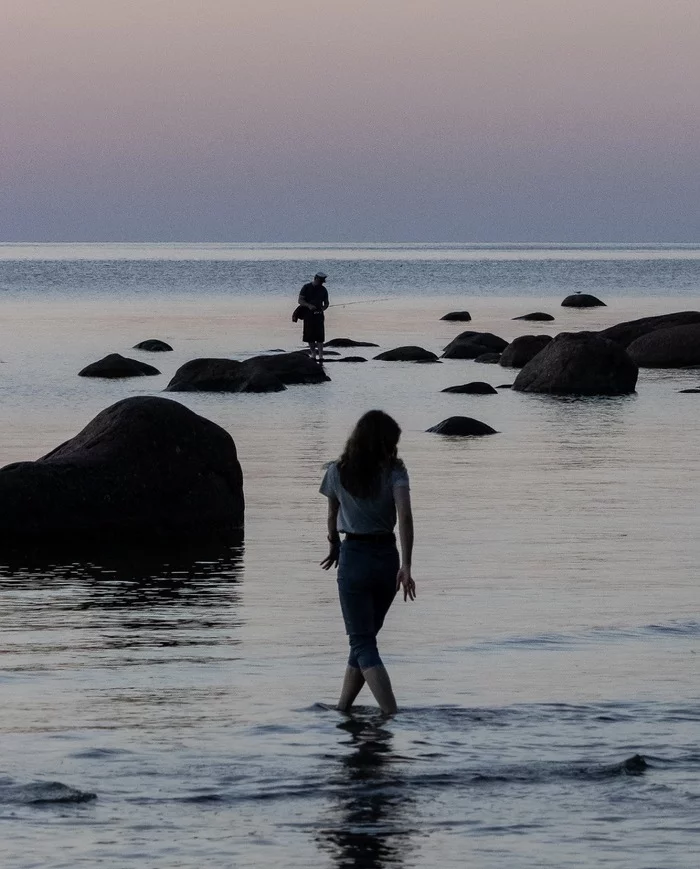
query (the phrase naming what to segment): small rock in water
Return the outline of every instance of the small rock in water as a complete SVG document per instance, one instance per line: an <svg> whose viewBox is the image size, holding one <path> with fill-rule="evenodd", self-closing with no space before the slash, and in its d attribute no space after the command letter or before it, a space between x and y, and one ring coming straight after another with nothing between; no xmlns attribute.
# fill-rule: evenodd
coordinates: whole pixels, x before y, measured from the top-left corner
<svg viewBox="0 0 700 869"><path fill-rule="evenodd" d="M437 355L418 346L402 346L392 350L386 351L374 357L375 360L388 361L430 362L439 362Z"/></svg>
<svg viewBox="0 0 700 869"><path fill-rule="evenodd" d="M77 803L89 802L96 799L96 793L81 791L57 781L37 781L24 784L19 784L9 780L1 780L0 785L0 804L5 803L24 805L33 805Z"/></svg>
<svg viewBox="0 0 700 869"><path fill-rule="evenodd" d="M488 383L475 381L460 385L444 388L446 389L440 390L444 393L458 393L483 395L492 394L497 394L496 390Z"/></svg>
<svg viewBox="0 0 700 869"><path fill-rule="evenodd" d="M543 312L534 312L532 313L512 318L513 320L534 321L553 321L555 318L551 315L547 313Z"/></svg>
<svg viewBox="0 0 700 869"><path fill-rule="evenodd" d="M568 296L562 301L561 305L564 307L574 307L579 308L605 306L607 304L592 295L578 292Z"/></svg>
<svg viewBox="0 0 700 869"><path fill-rule="evenodd" d="M356 363L365 362L368 360L364 357L358 356L349 356L336 359L330 359L326 361L331 362L343 362Z"/></svg>
<svg viewBox="0 0 700 869"><path fill-rule="evenodd" d="M638 775L648 769L648 764L642 755L636 754L635 755L625 760L621 765L621 770L628 774Z"/></svg>
<svg viewBox="0 0 700 869"><path fill-rule="evenodd" d="M450 312L439 319L443 321L471 321L471 317L468 311L456 311L454 312Z"/></svg>
<svg viewBox="0 0 700 869"><path fill-rule="evenodd" d="M154 367L143 362L123 356L117 353L113 353L83 368L79 373L81 377L104 378L110 379L160 375L160 371Z"/></svg>
<svg viewBox="0 0 700 869"><path fill-rule="evenodd" d="M149 339L136 344L133 349L137 349L150 352L166 352L174 350L170 345L165 342L158 339Z"/></svg>
<svg viewBox="0 0 700 869"><path fill-rule="evenodd" d="M698 388L692 388L684 389L679 391L680 394L696 394L700 393L700 387Z"/></svg>
<svg viewBox="0 0 700 869"><path fill-rule="evenodd" d="M325 347L339 347L343 348L356 347L378 347L379 345L371 342L359 341L345 337L335 338L325 342Z"/></svg>
<svg viewBox="0 0 700 869"><path fill-rule="evenodd" d="M472 418L460 416L454 416L444 420L427 430L429 433L436 433L447 436L481 436L497 433L495 429L480 421Z"/></svg>
<svg viewBox="0 0 700 869"><path fill-rule="evenodd" d="M513 385L514 384L502 384L496 387L498 389L511 389Z"/></svg>

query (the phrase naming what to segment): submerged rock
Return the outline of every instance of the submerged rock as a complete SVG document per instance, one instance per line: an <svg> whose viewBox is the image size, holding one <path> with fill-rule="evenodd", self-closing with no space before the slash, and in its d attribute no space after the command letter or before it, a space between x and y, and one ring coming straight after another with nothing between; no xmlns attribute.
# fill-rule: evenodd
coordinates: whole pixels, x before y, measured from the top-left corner
<svg viewBox="0 0 700 869"><path fill-rule="evenodd" d="M609 769L613 772L617 770L622 774L631 775L642 775L649 767L649 765L643 756L636 754L616 765L614 765Z"/></svg>
<svg viewBox="0 0 700 869"><path fill-rule="evenodd" d="M658 329L641 336L628 345L627 351L630 356L640 367L653 368L682 368L700 365L700 323Z"/></svg>
<svg viewBox="0 0 700 869"><path fill-rule="evenodd" d="M379 345L371 342L359 341L345 337L335 338L325 342L325 347L339 347L343 348L356 347L378 347Z"/></svg>
<svg viewBox="0 0 700 869"><path fill-rule="evenodd" d="M513 320L534 321L554 321L555 318L551 315L547 313L543 312L534 312L532 313L512 318Z"/></svg>
<svg viewBox="0 0 700 869"><path fill-rule="evenodd" d="M699 394L700 392L700 387L698 388L691 388L680 390L679 391L680 394Z"/></svg>
<svg viewBox="0 0 700 869"><path fill-rule="evenodd" d="M524 335L516 338L508 345L501 355L499 364L504 367L521 368L542 350L553 339L548 335Z"/></svg>
<svg viewBox="0 0 700 869"><path fill-rule="evenodd" d="M136 344L133 349L137 349L149 352L164 352L173 351L173 348L165 342L158 339L149 339Z"/></svg>
<svg viewBox="0 0 700 869"><path fill-rule="evenodd" d="M482 422L472 418L460 416L454 416L444 420L427 430L429 433L436 433L447 436L482 436L497 433L494 429Z"/></svg>
<svg viewBox="0 0 700 869"><path fill-rule="evenodd" d="M642 318L630 321L623 322L607 328L599 332L601 336L612 340L626 348L634 341L642 336L660 329L670 328L675 326L688 325L700 323L700 312L694 311L684 311L668 314Z"/></svg>
<svg viewBox="0 0 700 869"><path fill-rule="evenodd" d="M521 369L513 385L516 391L547 393L565 395L620 395L634 393L638 374L637 366L621 346L592 332L560 333Z"/></svg>
<svg viewBox="0 0 700 869"><path fill-rule="evenodd" d="M483 395L492 394L497 394L497 392L489 383L476 381L445 388L440 392L447 393L458 393Z"/></svg>
<svg viewBox="0 0 700 869"><path fill-rule="evenodd" d="M113 353L83 368L79 373L81 377L104 378L111 379L159 375L160 371L154 367L141 361L125 357L117 353Z"/></svg>
<svg viewBox="0 0 700 869"><path fill-rule="evenodd" d="M454 359L474 359L487 353L501 353L509 343L505 340L491 333L476 332L468 330L459 334L444 348L443 358Z"/></svg>
<svg viewBox="0 0 700 869"><path fill-rule="evenodd" d="M263 392L282 391L288 384L314 384L331 380L321 367L303 351L253 357L243 362L229 359L204 358L192 360L178 369L166 389L173 392Z"/></svg>
<svg viewBox="0 0 700 869"><path fill-rule="evenodd" d="M392 350L386 351L374 357L375 360L390 361L431 362L439 362L437 355L418 346L402 346Z"/></svg>
<svg viewBox="0 0 700 869"><path fill-rule="evenodd" d="M450 312L440 318L443 321L471 321L471 317L468 311L455 311L454 312Z"/></svg>
<svg viewBox="0 0 700 869"><path fill-rule="evenodd" d="M36 461L15 463L0 469L0 542L12 548L30 547L117 545L139 542L145 544L169 542L176 546L207 539L233 539L243 533L244 503L242 474L233 439L225 430L173 400L157 397L131 397L102 410L79 434Z"/></svg>
<svg viewBox="0 0 700 869"><path fill-rule="evenodd" d="M578 292L568 296L562 301L561 305L564 307L569 307L582 308L589 307L606 306L606 304L593 295Z"/></svg>

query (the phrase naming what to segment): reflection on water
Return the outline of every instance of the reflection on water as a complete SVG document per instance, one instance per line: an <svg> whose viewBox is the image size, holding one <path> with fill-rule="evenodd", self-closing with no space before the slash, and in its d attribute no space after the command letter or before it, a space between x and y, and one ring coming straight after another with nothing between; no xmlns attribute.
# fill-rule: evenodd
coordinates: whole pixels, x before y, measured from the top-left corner
<svg viewBox="0 0 700 869"><path fill-rule="evenodd" d="M3 603L3 623L8 630L99 630L105 648L130 648L138 646L173 646L217 643L217 629L229 629L240 624L239 617L232 612L240 597L238 585L243 564L243 546L201 550L182 549L169 552L133 548L95 554L92 560L83 561L25 557L0 564L0 599ZM80 636L76 634L70 641L80 646Z"/></svg>
<svg viewBox="0 0 700 869"><path fill-rule="evenodd" d="M363 715L357 713L337 726L350 737L345 743L351 749L342 756L331 789L336 795L331 811L331 824L320 833L318 839L320 847L331 852L338 869L378 869L403 865L409 843L408 816L412 801L409 795L407 784L400 775L392 747L393 733L383 725L383 720L375 713Z"/></svg>

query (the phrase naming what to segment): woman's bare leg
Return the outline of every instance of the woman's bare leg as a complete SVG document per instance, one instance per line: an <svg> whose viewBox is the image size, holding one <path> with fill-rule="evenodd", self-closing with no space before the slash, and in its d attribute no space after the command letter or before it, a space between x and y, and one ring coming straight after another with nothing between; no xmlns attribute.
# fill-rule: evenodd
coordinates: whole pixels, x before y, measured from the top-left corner
<svg viewBox="0 0 700 869"><path fill-rule="evenodd" d="M365 683L365 679L360 669L354 667L348 666L346 670L338 706L339 710L345 712L349 711Z"/></svg>
<svg viewBox="0 0 700 869"><path fill-rule="evenodd" d="M388 674L383 664L364 669L362 673L365 680L381 709L387 715L394 715L397 711L397 706L390 679Z"/></svg>

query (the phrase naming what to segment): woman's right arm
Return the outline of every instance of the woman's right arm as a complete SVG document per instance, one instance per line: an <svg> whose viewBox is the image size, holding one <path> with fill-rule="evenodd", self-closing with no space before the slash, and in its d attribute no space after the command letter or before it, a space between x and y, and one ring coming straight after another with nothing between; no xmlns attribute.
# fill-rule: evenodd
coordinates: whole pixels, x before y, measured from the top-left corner
<svg viewBox="0 0 700 869"><path fill-rule="evenodd" d="M340 549L340 536L337 527L337 518L339 510L339 500L333 496L328 496L328 503L327 524L329 548L329 555L320 563L323 570L328 570L332 567L338 567Z"/></svg>
<svg viewBox="0 0 700 869"><path fill-rule="evenodd" d="M414 532L413 519L410 496L410 490L408 486L397 486L394 490L394 496L397 512L401 553L401 565L397 575L397 590L403 586L404 600L414 600L416 596L415 583L411 574L411 565L414 540Z"/></svg>

